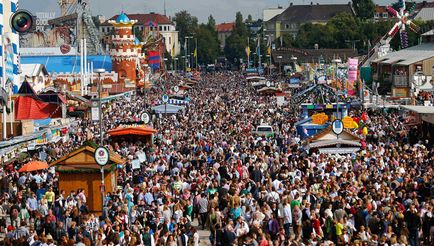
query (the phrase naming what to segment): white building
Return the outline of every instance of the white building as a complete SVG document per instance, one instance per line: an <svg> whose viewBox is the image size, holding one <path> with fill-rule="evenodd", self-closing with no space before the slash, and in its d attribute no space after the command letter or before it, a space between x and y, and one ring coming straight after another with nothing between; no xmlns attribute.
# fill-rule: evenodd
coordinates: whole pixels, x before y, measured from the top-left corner
<svg viewBox="0 0 434 246"><path fill-rule="evenodd" d="M164 37L166 49L170 54L174 53L176 56L180 54L179 34L174 23L166 16L152 12L148 14L127 14L128 18L132 19L137 20L133 28L138 28L138 32L143 32L146 26L152 26L151 29L157 31ZM108 20L100 25L99 29L101 33L105 36L111 34L114 30L114 28L108 21L117 19L118 15L112 17Z"/></svg>

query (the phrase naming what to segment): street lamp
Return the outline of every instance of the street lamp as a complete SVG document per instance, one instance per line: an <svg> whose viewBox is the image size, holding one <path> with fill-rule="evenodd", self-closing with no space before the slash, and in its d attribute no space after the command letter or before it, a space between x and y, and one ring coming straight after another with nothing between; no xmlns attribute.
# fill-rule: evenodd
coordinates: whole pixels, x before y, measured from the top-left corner
<svg viewBox="0 0 434 246"><path fill-rule="evenodd" d="M174 58L175 64L175 72L178 70L177 65L178 57L176 57Z"/></svg>
<svg viewBox="0 0 434 246"><path fill-rule="evenodd" d="M337 73L338 68L338 64L342 63L342 60L340 58L336 58L332 60L332 62L335 66L335 73L333 74L334 78L336 81L336 88L338 88L338 71Z"/></svg>
<svg viewBox="0 0 434 246"><path fill-rule="evenodd" d="M275 57L279 60L279 75L281 72L281 59L284 57L282 55L279 55Z"/></svg>
<svg viewBox="0 0 434 246"><path fill-rule="evenodd" d="M297 57L292 55L290 59L292 61L293 65L293 72L296 72L296 65L298 58Z"/></svg>
<svg viewBox="0 0 434 246"><path fill-rule="evenodd" d="M271 34L266 34L268 35L265 35L267 40L269 43L269 47L268 47L270 51L270 54L268 54L269 58L269 75L271 75L271 65L272 61L271 54L272 38L275 35Z"/></svg>
<svg viewBox="0 0 434 246"><path fill-rule="evenodd" d="M105 69L101 68L99 69L95 69L94 72L96 72L98 75L98 105L99 117L100 137L100 146L103 146L103 125L102 116L101 95L101 86L102 88L101 79L101 74L104 73L105 73ZM101 166L101 190L102 202L102 206L103 208L105 204L104 189L104 168L105 167Z"/></svg>

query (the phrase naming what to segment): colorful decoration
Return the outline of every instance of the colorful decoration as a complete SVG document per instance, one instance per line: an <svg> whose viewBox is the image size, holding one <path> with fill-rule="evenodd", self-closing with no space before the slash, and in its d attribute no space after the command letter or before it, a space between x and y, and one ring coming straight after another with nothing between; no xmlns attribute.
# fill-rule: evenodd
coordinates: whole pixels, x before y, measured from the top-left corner
<svg viewBox="0 0 434 246"><path fill-rule="evenodd" d="M365 137L368 133L368 130L366 126L364 127L363 128L362 133Z"/></svg>
<svg viewBox="0 0 434 246"><path fill-rule="evenodd" d="M406 7L405 0L399 0L399 11L397 11L391 7L387 5L387 9L391 16L396 17L397 21L390 31L389 31L387 35L392 38L398 33L399 30L400 34L401 46L403 48L407 48L408 46L408 35L406 30L406 26L407 27L412 31L419 34L420 28L410 20L409 21L408 17L414 10L416 6L416 2L408 11L406 11Z"/></svg>
<svg viewBox="0 0 434 246"><path fill-rule="evenodd" d="M329 117L324 113L318 113L320 114L316 114L312 115L312 123L315 124L322 125L326 123L328 121Z"/></svg>
<svg viewBox="0 0 434 246"><path fill-rule="evenodd" d="M363 112L361 118L365 123L368 119L368 114L365 112Z"/></svg>
<svg viewBox="0 0 434 246"><path fill-rule="evenodd" d="M348 116L346 116L342 119L343 125L344 123L344 128L351 129L357 129L358 127L358 123L355 122L354 119Z"/></svg>

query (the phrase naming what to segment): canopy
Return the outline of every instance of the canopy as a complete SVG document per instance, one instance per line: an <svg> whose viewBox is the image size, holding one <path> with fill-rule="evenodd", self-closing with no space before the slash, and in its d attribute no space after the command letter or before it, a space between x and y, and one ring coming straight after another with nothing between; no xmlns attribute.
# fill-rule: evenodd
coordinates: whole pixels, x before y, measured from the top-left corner
<svg viewBox="0 0 434 246"><path fill-rule="evenodd" d="M160 113L175 114L179 112L181 109L181 111L185 110L185 107L183 106L179 106L171 104L167 104L166 106L163 104L150 108L158 114Z"/></svg>
<svg viewBox="0 0 434 246"><path fill-rule="evenodd" d="M157 130L149 126L143 125L141 126L120 126L107 132L110 136L118 136L131 135L148 136L158 132L157 131Z"/></svg>
<svg viewBox="0 0 434 246"><path fill-rule="evenodd" d="M56 118L60 118L62 113L61 107L59 104L47 103L35 98L32 96L20 96L15 99L15 119L18 120L37 119Z"/></svg>
<svg viewBox="0 0 434 246"><path fill-rule="evenodd" d="M20 168L18 172L29 172L46 169L48 168L48 164L46 162L38 161L33 161L29 162Z"/></svg>

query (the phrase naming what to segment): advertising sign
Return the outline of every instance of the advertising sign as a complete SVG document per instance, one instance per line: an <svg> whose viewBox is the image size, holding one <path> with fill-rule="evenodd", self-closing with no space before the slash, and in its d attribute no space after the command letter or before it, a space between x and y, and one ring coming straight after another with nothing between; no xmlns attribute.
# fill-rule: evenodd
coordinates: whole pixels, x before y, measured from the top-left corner
<svg viewBox="0 0 434 246"><path fill-rule="evenodd" d="M95 151L94 156L96 163L101 166L105 166L108 162L110 158L110 155L108 149L104 147L98 147Z"/></svg>

